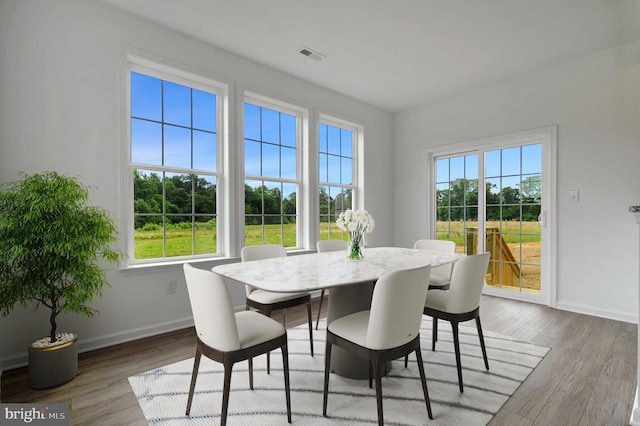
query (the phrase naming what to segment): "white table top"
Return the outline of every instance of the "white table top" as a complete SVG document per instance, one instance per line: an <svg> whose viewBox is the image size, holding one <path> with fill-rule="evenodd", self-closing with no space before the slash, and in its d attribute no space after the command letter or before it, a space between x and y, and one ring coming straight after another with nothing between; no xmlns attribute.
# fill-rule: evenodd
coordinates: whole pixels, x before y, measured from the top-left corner
<svg viewBox="0 0 640 426"><path fill-rule="evenodd" d="M445 253L427 250L392 247L364 248L364 259L358 260L348 259L346 250L267 259L216 266L212 270L221 275L261 289L276 292L294 292L309 291L364 282L376 281L384 272L416 268L430 264L436 266L456 261L464 255L452 253Z"/></svg>

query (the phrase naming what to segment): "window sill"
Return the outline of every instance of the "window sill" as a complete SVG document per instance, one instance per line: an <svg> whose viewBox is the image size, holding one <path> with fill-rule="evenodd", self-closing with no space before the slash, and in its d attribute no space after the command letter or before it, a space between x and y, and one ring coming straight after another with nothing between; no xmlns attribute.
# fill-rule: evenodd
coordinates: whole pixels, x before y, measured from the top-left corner
<svg viewBox="0 0 640 426"><path fill-rule="evenodd" d="M188 263L200 268L209 270L215 266L232 263L236 263L242 260L238 257L217 257L213 258L181 259L181 260L152 263L136 263L125 266L118 269L119 273L124 276L131 276L147 274L152 274L177 271L183 269L183 264ZM292 250L287 252L289 256L294 256L315 253L315 250L303 249Z"/></svg>
<svg viewBox="0 0 640 426"><path fill-rule="evenodd" d="M124 276L131 276L147 274L152 274L168 272L172 272L178 270L182 270L184 264L188 263L203 269L210 269L219 265L239 262L241 258L235 257L226 257L224 258L192 259L185 259L177 261L170 261L154 263L142 263L130 264L124 267L118 269L119 273Z"/></svg>

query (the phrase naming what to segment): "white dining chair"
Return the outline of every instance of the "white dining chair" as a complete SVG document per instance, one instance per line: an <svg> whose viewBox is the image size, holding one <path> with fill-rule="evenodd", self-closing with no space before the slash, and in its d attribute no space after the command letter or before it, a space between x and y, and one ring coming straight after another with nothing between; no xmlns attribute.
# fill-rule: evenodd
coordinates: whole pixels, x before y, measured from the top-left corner
<svg viewBox="0 0 640 426"><path fill-rule="evenodd" d="M266 316L271 316L272 311L282 309L282 317L283 325L286 329L286 308L306 304L307 306L309 329L310 350L312 356L314 355L311 306L311 297L309 292L283 293L279 293L262 290L249 285L245 285L246 297L246 309L254 308ZM282 245L274 244L264 244L266 245L248 246L244 247L241 251L241 258L243 262L282 257L287 257L286 251ZM268 357L268 370L270 366Z"/></svg>
<svg viewBox="0 0 640 426"><path fill-rule="evenodd" d="M458 378L460 392L463 392L463 386L458 323L475 319L478 334L486 370L489 370L488 359L480 319L480 310L479 306L490 256L489 252L480 254L463 257L454 265L449 290L432 289L428 291L423 314L433 317L432 336L432 350L435 351L438 332L438 318L451 322Z"/></svg>
<svg viewBox="0 0 640 426"><path fill-rule="evenodd" d="M186 416L190 415L201 356L203 355L224 365L224 377L221 420L221 425L225 425L227 419L231 377L233 366L236 362L248 360L250 389L253 390L253 357L269 352L280 347L282 353L287 415L288 423L291 423L291 411L287 335L286 329L275 320L253 311L234 312L232 301L225 282L221 276L213 272L197 268L185 263L183 267L196 330L196 350L186 410Z"/></svg>
<svg viewBox="0 0 640 426"><path fill-rule="evenodd" d="M334 251L346 251L348 247L348 243L343 240L322 240L317 242L317 251L318 253ZM322 289L321 292L318 311L316 323L316 331L318 328L325 293L325 289Z"/></svg>
<svg viewBox="0 0 640 426"><path fill-rule="evenodd" d="M453 264L449 262L448 264L437 266L432 268L430 281L429 284L430 289L438 288L443 289L447 289L450 283ZM414 244L414 249L419 249L439 251L449 253L455 253L456 249L456 242L448 240L426 239L419 239Z"/></svg>
<svg viewBox="0 0 640 426"><path fill-rule="evenodd" d="M370 310L361 311L336 319L328 325L326 337L323 414L327 416L328 394L332 346L338 346L368 361L370 370L369 384L371 388L371 373L375 380L378 420L379 426L384 424L382 397L382 381L383 369L387 362L415 352L429 419L433 419L420 347L420 327L425 298L427 294L431 265L418 268L384 273L377 281L373 293Z"/></svg>

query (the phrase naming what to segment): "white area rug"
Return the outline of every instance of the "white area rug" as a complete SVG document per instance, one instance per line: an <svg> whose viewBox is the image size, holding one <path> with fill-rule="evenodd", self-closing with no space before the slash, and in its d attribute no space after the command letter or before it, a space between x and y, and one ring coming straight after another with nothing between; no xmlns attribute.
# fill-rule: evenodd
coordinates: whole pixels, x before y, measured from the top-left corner
<svg viewBox="0 0 640 426"><path fill-rule="evenodd" d="M459 392L451 332L448 322L440 320L438 341L435 352L431 352L431 318L423 317L421 344L434 419L428 419L415 358L410 356L408 369L402 359L393 362L392 371L382 380L385 425L486 425L548 352L548 348L514 340L506 336L484 330L490 369L485 370L474 322L468 322L469 326L461 325L460 332L464 387L464 393ZM351 380L332 374L330 378L327 418L322 415L325 328L321 321L320 329L314 332L315 357L310 357L307 325L288 330L292 412L293 425L364 425L377 423L375 389L369 389L367 380ZM222 366L203 356L190 416L184 416L193 362L192 358L130 377L129 381L149 424L180 425L211 425L220 423L222 388ZM236 364L233 371L228 420L228 425L287 425L281 353L277 351L271 354L271 375L266 375L266 355L254 359L254 390L249 390L247 361Z"/></svg>

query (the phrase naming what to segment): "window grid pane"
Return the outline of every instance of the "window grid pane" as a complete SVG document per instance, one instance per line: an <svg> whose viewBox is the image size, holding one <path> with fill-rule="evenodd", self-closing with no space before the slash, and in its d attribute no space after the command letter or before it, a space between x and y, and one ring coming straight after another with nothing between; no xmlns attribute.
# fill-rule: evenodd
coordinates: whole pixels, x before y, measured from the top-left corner
<svg viewBox="0 0 640 426"><path fill-rule="evenodd" d="M320 209L319 214L319 240L338 239L345 239L349 236L337 227L335 222L338 216L342 211L352 208L352 200L354 168L353 154L354 144L354 131L324 123L320 123L318 132L319 142L319 179L320 183L319 200Z"/></svg>
<svg viewBox="0 0 640 426"><path fill-rule="evenodd" d="M218 147L217 140L217 94L131 71L131 111L131 177L133 184L133 207L134 215L133 260L147 260L217 253L217 212L216 207Z"/></svg>
<svg viewBox="0 0 640 426"><path fill-rule="evenodd" d="M281 244L287 247L297 247L298 243L297 225L298 217L297 211L298 175L297 161L298 153L298 117L279 110L245 102L244 111L245 159L245 245Z"/></svg>
<svg viewBox="0 0 640 426"><path fill-rule="evenodd" d="M321 184L336 184L349 185L353 184L353 148L354 140L352 131L326 124L320 122L319 129L319 176Z"/></svg>
<svg viewBox="0 0 640 426"><path fill-rule="evenodd" d="M487 248L492 254L487 277L487 284L494 287L526 293L540 293L541 227L537 220L541 210L541 186L542 144L532 144L488 151L485 155L487 174L492 173L491 179L487 179L486 198L486 224Z"/></svg>

